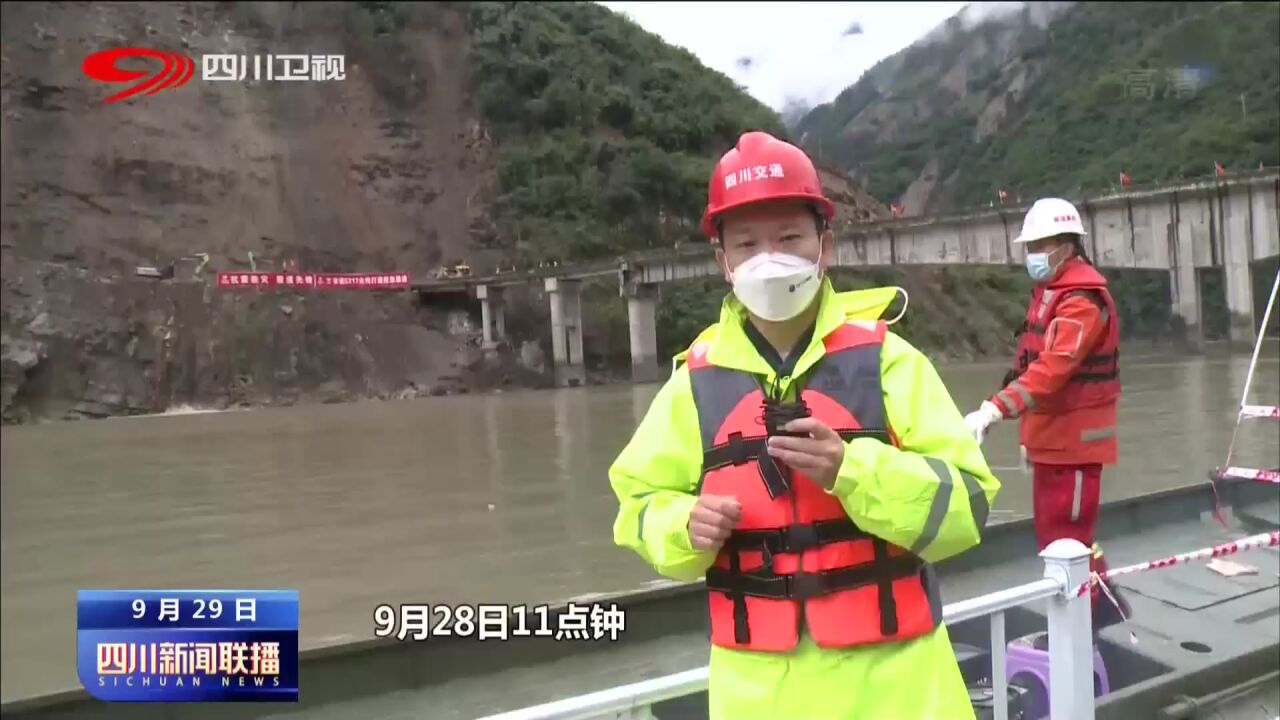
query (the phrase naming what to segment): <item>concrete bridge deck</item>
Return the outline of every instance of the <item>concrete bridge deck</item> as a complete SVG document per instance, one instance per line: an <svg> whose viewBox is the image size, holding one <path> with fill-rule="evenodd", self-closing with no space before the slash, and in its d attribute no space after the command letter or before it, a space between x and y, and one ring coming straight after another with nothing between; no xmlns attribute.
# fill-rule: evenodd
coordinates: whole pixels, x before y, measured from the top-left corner
<svg viewBox="0 0 1280 720"><path fill-rule="evenodd" d="M561 266L549 266L526 270L520 270L462 277L415 279L411 281L410 288L419 292L433 294L447 294L463 292L474 295L474 289L480 286L497 287L506 287L524 284L539 284L550 278L560 278L568 280L581 280L617 275L620 263L624 262L626 258L620 258L590 261Z"/></svg>
<svg viewBox="0 0 1280 720"><path fill-rule="evenodd" d="M1171 310L1184 321L1191 346L1203 344L1198 268L1223 268L1232 342L1251 345L1256 335L1250 263L1280 254L1280 172L1272 169L1102 195L1076 201L1088 234L1085 243L1091 259L1098 267L1161 270L1171 273ZM653 380L658 374L656 351L656 287L665 283L720 274L711 246L699 243L671 249L659 249L577 264L474 277L415 281L411 287L422 294L468 294L480 300L485 344L492 345L503 332L502 288L539 283L550 297L556 374L560 385L583 383L580 284L585 279L617 276L621 293L628 297L634 376L639 380ZM852 226L837 232L832 266L846 268L906 265L1021 265L1025 253L1014 241L1029 203L946 216L896 219Z"/></svg>
<svg viewBox="0 0 1280 720"><path fill-rule="evenodd" d="M1195 238L1192 261L1196 267L1220 267L1225 263L1224 244L1234 229L1249 237L1253 260L1279 254L1275 224L1256 229L1227 227L1227 220L1238 216L1245 222L1275 220L1276 196L1280 191L1280 172L1269 170L1213 179L1109 194L1081 200L1078 205L1086 220L1091 254L1098 266L1112 268L1169 269L1172 258L1167 244L1169 223L1185 226ZM853 252L836 258L837 265L846 267L906 264L1021 264L1022 256L1013 243L1030 202L949 215L894 219L856 225L839 232L836 241ZM613 258L526 270L446 279L414 279L411 288L423 292L456 292L482 285L500 287L541 282L548 278L576 280L610 276L626 265L647 269L663 264L685 264L713 258L709 245L689 244L674 248L633 252ZM1226 203L1226 195L1243 189L1245 203ZM1206 198L1218 201L1214 208L1202 207Z"/></svg>

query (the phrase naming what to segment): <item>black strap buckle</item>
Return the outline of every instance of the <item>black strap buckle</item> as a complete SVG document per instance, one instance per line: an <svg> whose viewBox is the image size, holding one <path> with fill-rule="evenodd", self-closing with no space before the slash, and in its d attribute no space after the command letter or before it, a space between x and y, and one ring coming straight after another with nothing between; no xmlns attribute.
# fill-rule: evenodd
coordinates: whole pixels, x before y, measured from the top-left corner
<svg viewBox="0 0 1280 720"><path fill-rule="evenodd" d="M748 596L772 599L787 599L790 575L778 575L771 571L759 572L754 571L748 572L735 571L731 554L731 567L727 569L716 565L709 568L705 576L705 583L709 590L722 592L731 597Z"/></svg>
<svg viewBox="0 0 1280 720"><path fill-rule="evenodd" d="M895 580L917 575L924 567L922 561L916 556L907 555L889 558L886 548L876 553L880 560L849 567L815 573L778 574L764 568L743 573L733 561L737 553L730 554L731 567L727 569L717 566L710 567L705 577L707 589L723 592L732 596L738 594L773 599L800 599L818 597L842 590L876 584L881 586L880 592L882 607L893 607L891 583Z"/></svg>
<svg viewBox="0 0 1280 720"><path fill-rule="evenodd" d="M817 574L801 572L793 575L784 576L786 580L786 596L791 599L798 600L805 600L823 596L830 593L831 589L828 576Z"/></svg>
<svg viewBox="0 0 1280 720"><path fill-rule="evenodd" d="M789 525L782 534L781 539L788 552L800 552L818 546L820 542L818 527L814 524Z"/></svg>
<svg viewBox="0 0 1280 720"><path fill-rule="evenodd" d="M704 451L703 464L704 473L731 465L740 466L755 459L765 452L765 440L764 436L750 437L744 437L741 432L735 432L728 435L726 442L712 447Z"/></svg>
<svg viewBox="0 0 1280 720"><path fill-rule="evenodd" d="M768 557L781 553L801 553L812 548L837 542L864 539L870 536L849 519L818 520L810 524L790 525L782 528L743 530L734 531L726 542L724 549L739 552L761 551Z"/></svg>
<svg viewBox="0 0 1280 720"><path fill-rule="evenodd" d="M756 453L752 452L752 444L745 441L742 432L734 432L729 435L725 447L725 455L729 463L736 466L744 464L754 458Z"/></svg>

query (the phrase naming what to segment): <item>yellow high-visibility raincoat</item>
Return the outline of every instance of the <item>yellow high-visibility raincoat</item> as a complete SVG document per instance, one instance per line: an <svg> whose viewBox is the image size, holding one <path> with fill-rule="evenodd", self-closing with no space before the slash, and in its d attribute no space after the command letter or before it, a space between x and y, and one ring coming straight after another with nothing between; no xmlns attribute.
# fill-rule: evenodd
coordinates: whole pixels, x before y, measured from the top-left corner
<svg viewBox="0 0 1280 720"><path fill-rule="evenodd" d="M937 562L978 545L985 517L1000 485L931 362L905 340L889 331L881 350L881 373L887 420L901 443L901 450L869 437L851 440L832 491L859 528L901 547L912 547L926 530L931 515L943 514L933 539L918 555L926 562ZM819 648L803 628L799 644L791 653L767 653L710 647L709 714L712 720L971 720L975 716L944 624L933 632L902 642L837 649ZM688 367L680 363L657 395L633 437L608 471L621 507L614 526L614 543L633 550L665 577L687 582L701 579L715 560L715 552L693 550L687 527L701 473L703 451ZM819 311L811 341L795 365L793 377L803 377L824 354L823 338L848 319L878 320L896 296L896 287L837 293L824 278ZM711 342L707 357L711 363L756 374L774 383L773 372L745 334L746 310L731 293L724 301L719 322L702 333L696 342ZM792 397L794 380L782 379L783 392ZM945 465L950 477L944 478L932 467ZM957 491L938 493L942 483L949 483ZM945 507L933 508L935 498L944 498ZM688 350L674 358L679 364Z"/></svg>

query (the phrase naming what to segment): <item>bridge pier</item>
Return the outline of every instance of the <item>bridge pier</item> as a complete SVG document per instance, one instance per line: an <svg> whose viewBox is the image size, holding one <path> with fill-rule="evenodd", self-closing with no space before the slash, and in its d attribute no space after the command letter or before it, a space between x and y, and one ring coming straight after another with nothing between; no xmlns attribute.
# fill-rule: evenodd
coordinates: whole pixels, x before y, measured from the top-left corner
<svg viewBox="0 0 1280 720"><path fill-rule="evenodd" d="M1224 267L1225 291L1229 315L1229 339L1232 346L1252 347L1256 340L1256 332L1253 299L1252 277L1248 260L1238 261L1231 257L1232 253L1228 250L1228 257Z"/></svg>
<svg viewBox="0 0 1280 720"><path fill-rule="evenodd" d="M659 379L659 367L657 355L656 320L657 292L656 285L632 283L625 288L627 295L633 382L641 383L654 382Z"/></svg>
<svg viewBox="0 0 1280 720"><path fill-rule="evenodd" d="M1197 353L1203 352L1205 340L1202 315L1203 304L1200 280L1195 261L1195 236L1192 226L1187 223L1173 226L1175 234L1171 239L1170 266L1170 290L1172 313L1183 321L1185 348Z"/></svg>
<svg viewBox="0 0 1280 720"><path fill-rule="evenodd" d="M483 349L491 349L497 346L497 341L505 338L505 315L502 300L502 292L500 288L481 284L476 286L476 296L481 303Z"/></svg>
<svg viewBox="0 0 1280 720"><path fill-rule="evenodd" d="M564 387L585 385L586 379L583 349L581 300L581 281L558 278L546 278L544 287L549 296L552 331L554 371L556 386Z"/></svg>
<svg viewBox="0 0 1280 720"><path fill-rule="evenodd" d="M1267 212L1268 208L1261 204L1255 209L1255 200L1264 200L1269 193L1257 193L1247 186L1244 192L1230 192L1218 200L1222 229L1222 257L1224 272L1224 287L1229 315L1229 338L1232 345L1252 347L1256 339L1251 263L1255 259L1253 237L1257 231L1267 233L1269 222L1275 211Z"/></svg>

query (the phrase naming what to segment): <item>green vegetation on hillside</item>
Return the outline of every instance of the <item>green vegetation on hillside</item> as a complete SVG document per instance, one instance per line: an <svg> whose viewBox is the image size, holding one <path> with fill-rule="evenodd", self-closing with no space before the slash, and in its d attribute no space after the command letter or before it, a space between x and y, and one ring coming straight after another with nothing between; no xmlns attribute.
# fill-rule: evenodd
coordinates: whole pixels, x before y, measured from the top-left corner
<svg viewBox="0 0 1280 720"><path fill-rule="evenodd" d="M689 52L668 45L624 18L594 3L470 2L468 16L472 39L472 82L478 104L497 141L498 195L493 213L502 239L515 242L519 262L606 256L695 238L713 162L747 129L785 133L775 113L740 90L729 79L705 67Z"/></svg>
<svg viewBox="0 0 1280 720"><path fill-rule="evenodd" d="M1102 188L1116 185L1122 168L1140 184L1213 174L1215 160L1234 170L1254 169L1261 162L1280 165L1280 3L1083 3L1054 25L1042 48L1049 65L1045 78L1030 89L1026 124L1000 133L960 156L961 178L955 189L955 204L974 204L990 198L1000 184L1028 195L1042 192ZM1202 87L1187 83L1203 76Z"/></svg>
<svg viewBox="0 0 1280 720"><path fill-rule="evenodd" d="M696 230L713 161L745 130L761 128L786 137L777 115L682 49L673 48L622 17L592 3L541 4L480 2L466 4L472 41L472 83L477 104L497 143L496 246L514 251L516 263L525 266L544 259L570 260L611 255L688 240L703 242ZM997 184L1028 194L1018 177L1083 181L1062 172L1101 168L1096 180L1103 183L1116 175L1107 158L1132 146L1075 119L1118 115L1140 125L1155 117L1213 103L1214 84L1190 100L1157 99L1100 109L1068 93L1077 110L1039 118L1042 123L1070 121L1078 134L1047 125L1035 132L1063 133L1070 151L1038 149L1025 166L1010 158L1015 149L1053 145L1005 130L983 143L971 142L980 105L952 106L952 97L927 98L933 117L892 144L833 142L840 124L836 116L884 101L874 82L851 86L836 103L813 112L803 126L812 150L815 136L828 132L827 151L854 153L840 164L868 171L874 193L885 201L908 184L932 156L939 158L941 178L962 167L966 197L984 199ZM926 350L961 357L1004 352L1021 317L1030 282L1020 268L883 269L836 273L837 283L844 288L902 284L912 293L913 305L898 329ZM1059 21L1052 33L1028 32L1022 54L1050 58L1051 69L1021 111L1066 88L1089 88L1101 75L1080 64L1138 64L1165 44L1169 13L1105 5ZM663 286L658 319L659 347L664 358L684 347L715 317L727 288L720 278ZM1167 273L1109 271L1127 337L1162 336L1172 331ZM999 28L985 26L884 61L871 75L880 79L917 70L915 81L892 90L905 103L937 84L936 75L922 72L934 61L953 62L977 35L995 44ZM626 306L613 287L589 288L586 302L600 329L593 355L624 366L627 362ZM1218 74L1213 81L1233 89L1241 81L1235 69L1214 56L1177 57L1179 64L1210 64ZM969 88L975 95L1002 78L1001 69L991 62L969 74ZM1081 37L1110 14L1128 18L1086 43ZM1257 10L1220 8L1233 16L1229 26L1267 24L1248 17ZM1137 164L1123 165L1144 182L1152 172ZM1071 58L1060 70L1052 67L1059 55ZM1224 154L1214 158L1230 165L1239 158ZM1176 10L1189 18L1193 7Z"/></svg>
<svg viewBox="0 0 1280 720"><path fill-rule="evenodd" d="M566 262L703 239L697 229L712 163L745 130L762 129L788 137L775 113L690 55L594 3L475 2L448 4L464 13L470 30L471 95L495 142L496 195L491 214L497 234L482 240L523 268L551 258ZM1080 184L1091 167L1103 183L1115 176L1111 155L1136 146L1088 124L1114 115L1167 130L1177 125L1151 120L1215 102L1213 84L1191 100L1130 101L1101 109L1069 94L1070 109L1041 117L1032 111L1067 89L1081 94L1108 79L1078 66L1084 61L1137 64L1163 47L1168 15L1104 5L1055 24L1052 34L1029 32L1023 54L1073 58L1060 69L1053 66L1013 113L1031 114L1021 130L1003 130L984 143L971 142L980 105L954 104L952 96L927 97L937 80L930 63L957 59L972 36L960 34L887 60L870 73L878 82L859 83L803 120L809 148L824 134L825 159L869 173L871 190L886 202L913 180L930 157L939 159L942 179L962 168L958 203L986 198L997 184L1028 195L1033 181L1055 179ZM1005 353L1022 313L1030 282L1020 268L885 268L835 273L839 288L901 284L911 292L912 306L897 329L923 349L943 358ZM727 288L720 277L662 286L658 323L660 354L669 358L715 318ZM1167 273L1110 273L1127 337L1166 334L1171 328ZM626 304L613 285L587 286L584 301L596 332L588 351L598 361L628 365ZM867 136L840 137L840 129L859 110L883 102L914 103L922 95L932 117L888 144ZM400 2L361 2L357 13L362 33L401 53L411 17ZM1111 30L1086 43L1080 38L1109 14L1155 19L1141 29L1129 21L1117 23L1129 34L1122 43ZM1237 69L1212 56L1176 59L1179 63L1212 65L1217 83L1240 84ZM1005 79L1000 67L978 67L967 79L974 94ZM1219 8L1237 27L1258 10ZM1044 133L1059 133L1069 151L1045 149ZM1122 165L1138 180L1149 181L1154 171L1132 163ZM911 84L885 84L884 79L916 70ZM1232 166L1237 157L1221 153L1213 158ZM994 43L995 29L976 30ZM1184 5L1183 15L1205 12ZM1206 306L1206 325L1217 315ZM877 87L893 87L890 100Z"/></svg>
<svg viewBox="0 0 1280 720"><path fill-rule="evenodd" d="M1078 3L1043 30L1015 17L989 23L885 60L830 104L816 109L798 125L808 148L822 147L829 160L866 178L868 190L887 200L897 198L934 157L939 162L938 179L952 179L930 209L940 212L989 203L1001 188L1027 199L1044 193L1075 195L1116 187L1122 169L1139 185L1213 174L1215 160L1233 171L1280 164L1280 3L1138 2L1130 3ZM965 98L940 88L938 75L956 61L963 46L998 36L1002 29L1017 34L1010 64L999 66L996 52L970 66ZM925 121L896 125L894 135L847 128L858 114L919 105L927 108ZM1006 92L1008 114L994 134L975 142L978 119L989 99ZM1034 78L1021 95L1006 90L1016 74L1024 69Z"/></svg>

